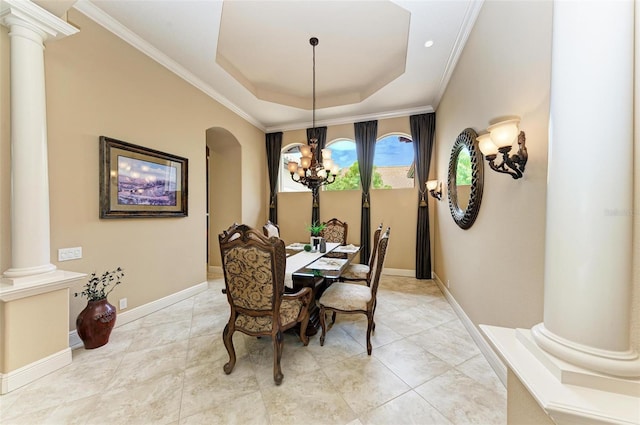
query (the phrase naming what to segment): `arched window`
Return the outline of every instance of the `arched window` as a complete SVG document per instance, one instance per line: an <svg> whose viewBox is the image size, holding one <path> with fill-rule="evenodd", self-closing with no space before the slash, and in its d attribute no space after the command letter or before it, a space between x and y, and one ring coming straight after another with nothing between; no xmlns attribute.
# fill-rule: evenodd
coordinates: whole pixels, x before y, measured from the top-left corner
<svg viewBox="0 0 640 425"><path fill-rule="evenodd" d="M330 191L351 190L360 190L360 175L357 161L357 157L355 141L350 139L337 139L328 143L325 147L332 151L332 159L340 168L340 172L336 177L336 181L330 185L324 186L324 190Z"/></svg>
<svg viewBox="0 0 640 425"><path fill-rule="evenodd" d="M300 150L301 143L290 145L284 148L281 153L281 163L279 175L279 192L305 192L310 190L305 186L292 180L291 175L287 167L289 161L293 161L300 162L301 154Z"/></svg>
<svg viewBox="0 0 640 425"><path fill-rule="evenodd" d="M373 164L372 189L389 189L414 188L414 179L415 169L413 144L411 138L403 134L396 133L383 136L377 140L376 145Z"/></svg>

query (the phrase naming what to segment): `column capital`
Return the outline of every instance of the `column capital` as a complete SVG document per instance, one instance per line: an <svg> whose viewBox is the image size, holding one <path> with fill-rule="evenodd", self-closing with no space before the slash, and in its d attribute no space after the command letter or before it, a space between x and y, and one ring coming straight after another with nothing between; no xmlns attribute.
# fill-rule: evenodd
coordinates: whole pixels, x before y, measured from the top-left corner
<svg viewBox="0 0 640 425"><path fill-rule="evenodd" d="M78 33L79 29L73 26L39 6L27 0L0 0L0 24L10 28L15 25L23 26L31 29L36 32L41 36L43 41L50 39L58 39Z"/></svg>

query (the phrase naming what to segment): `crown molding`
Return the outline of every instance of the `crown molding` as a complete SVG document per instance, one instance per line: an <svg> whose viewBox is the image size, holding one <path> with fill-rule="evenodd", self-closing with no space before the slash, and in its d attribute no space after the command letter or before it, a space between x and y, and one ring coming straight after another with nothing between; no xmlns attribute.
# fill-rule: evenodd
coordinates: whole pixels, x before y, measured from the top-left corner
<svg viewBox="0 0 640 425"><path fill-rule="evenodd" d="M0 23L10 27L12 22L10 22L12 17L20 21L26 22L36 29L41 31L47 38L54 39L66 37L76 33L80 30L73 26L39 6L30 1L12 0L2 0L0 3Z"/></svg>
<svg viewBox="0 0 640 425"><path fill-rule="evenodd" d="M451 77L464 48L485 0L476 0L470 2L468 6L455 42L443 73L440 84L440 88L432 103L434 109L437 109L440 101L447 87Z"/></svg>
<svg viewBox="0 0 640 425"><path fill-rule="evenodd" d="M354 116L348 116L324 120L316 120L316 127L321 126L327 126L347 124L351 124L364 121L386 119L409 116L411 115L435 112L432 106L427 106L377 113ZM291 123L277 126L267 127L265 131L268 133L282 131L289 131L309 128L313 125L311 121L307 122L297 123Z"/></svg>

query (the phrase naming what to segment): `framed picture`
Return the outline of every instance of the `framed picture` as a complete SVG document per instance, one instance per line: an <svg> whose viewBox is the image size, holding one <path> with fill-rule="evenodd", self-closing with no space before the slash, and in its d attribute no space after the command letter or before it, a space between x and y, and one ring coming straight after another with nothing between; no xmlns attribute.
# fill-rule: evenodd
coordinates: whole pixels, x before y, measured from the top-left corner
<svg viewBox="0 0 640 425"><path fill-rule="evenodd" d="M187 183L188 159L110 138L101 135L100 140L100 218L183 217L187 216Z"/></svg>

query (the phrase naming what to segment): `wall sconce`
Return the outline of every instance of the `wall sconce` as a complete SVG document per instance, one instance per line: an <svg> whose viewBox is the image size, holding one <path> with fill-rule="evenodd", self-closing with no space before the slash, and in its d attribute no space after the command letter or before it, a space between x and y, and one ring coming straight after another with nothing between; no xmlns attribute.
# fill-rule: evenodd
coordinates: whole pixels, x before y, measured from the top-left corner
<svg viewBox="0 0 640 425"><path fill-rule="evenodd" d="M442 183L437 180L431 180L426 182L426 187L429 192L432 196L438 200L441 200L442 194Z"/></svg>
<svg viewBox="0 0 640 425"><path fill-rule="evenodd" d="M522 178L528 156L525 144L525 133L518 128L520 119L510 119L492 125L487 128L488 133L478 136L477 140L479 144L479 148L489 163L490 167L495 171L509 174L515 179ZM517 135L518 149L517 153L510 155L513 143ZM502 162L496 166L495 161L499 153L502 153Z"/></svg>

